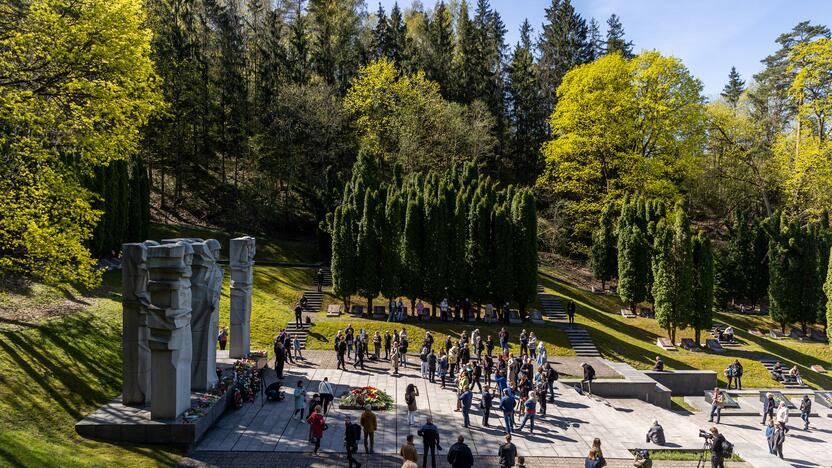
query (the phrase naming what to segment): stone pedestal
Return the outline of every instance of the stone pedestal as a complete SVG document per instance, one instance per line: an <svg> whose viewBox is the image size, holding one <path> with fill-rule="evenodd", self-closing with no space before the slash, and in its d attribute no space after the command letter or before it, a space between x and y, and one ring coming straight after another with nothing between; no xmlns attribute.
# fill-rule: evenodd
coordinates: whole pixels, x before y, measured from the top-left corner
<svg viewBox="0 0 832 468"><path fill-rule="evenodd" d="M149 342L151 353L151 418L155 420L168 420L177 418L190 407L191 367L192 354L191 319L191 286L190 281L193 250L189 244L182 242L177 243L148 247L149 292L152 306L148 318L148 326L150 330Z"/></svg>
<svg viewBox="0 0 832 468"><path fill-rule="evenodd" d="M150 364L151 356L148 341L147 313L151 304L148 290L147 247L158 244L148 241L144 243L130 243L122 245L122 296L123 314L122 371L123 377L122 400L124 405L142 405L149 401L151 396Z"/></svg>
<svg viewBox="0 0 832 468"><path fill-rule="evenodd" d="M230 311L230 340L229 354L231 358L241 358L250 351L250 321L253 277L254 257L256 251L255 238L246 236L238 238L231 239L229 261L231 272L231 279L230 294L231 298Z"/></svg>

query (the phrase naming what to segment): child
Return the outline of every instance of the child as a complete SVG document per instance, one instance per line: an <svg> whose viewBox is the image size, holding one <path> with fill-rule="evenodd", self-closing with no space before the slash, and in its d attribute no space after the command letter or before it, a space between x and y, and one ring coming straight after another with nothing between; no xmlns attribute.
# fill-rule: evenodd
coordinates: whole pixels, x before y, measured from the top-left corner
<svg viewBox="0 0 832 468"><path fill-rule="evenodd" d="M304 359L301 352L301 343L298 337L294 336L292 340L292 345L294 350L294 354L296 358L298 358L302 360Z"/></svg>
<svg viewBox="0 0 832 468"><path fill-rule="evenodd" d="M524 456L518 456L517 461L517 468L526 468L525 465L525 460Z"/></svg>

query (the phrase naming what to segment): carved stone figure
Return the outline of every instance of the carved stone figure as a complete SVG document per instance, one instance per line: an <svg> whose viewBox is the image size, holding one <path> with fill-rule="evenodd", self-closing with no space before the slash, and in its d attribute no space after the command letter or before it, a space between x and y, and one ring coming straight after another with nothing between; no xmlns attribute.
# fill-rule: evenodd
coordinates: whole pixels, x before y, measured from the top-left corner
<svg viewBox="0 0 832 468"><path fill-rule="evenodd" d="M153 246L147 249L150 300L153 307L149 309L148 326L150 330L149 343L151 354L151 419L176 419L190 406L192 345L191 326L191 268L193 257L193 250L190 244L183 242Z"/></svg>
<svg viewBox="0 0 832 468"><path fill-rule="evenodd" d="M230 340L229 357L234 358L241 358L250 352L250 324L254 259L256 248L255 238L248 236L231 239L229 261L231 272L230 294L231 298L230 311Z"/></svg>
<svg viewBox="0 0 832 468"><path fill-rule="evenodd" d="M150 363L151 359L148 339L147 314L151 303L148 291L147 248L158 243L147 241L143 243L127 243L122 246L122 285L123 331L122 351L123 363L123 384L122 393L123 403L129 405L142 405L149 401L151 396Z"/></svg>
<svg viewBox="0 0 832 468"><path fill-rule="evenodd" d="M191 282L192 288L192 309L191 328L193 344L193 352L191 386L192 390L205 390L213 387L217 384L216 367L216 341L218 333L219 309L219 300L221 292L223 276L223 270L217 263L221 247L219 242L213 239L191 244L194 250L194 257Z"/></svg>

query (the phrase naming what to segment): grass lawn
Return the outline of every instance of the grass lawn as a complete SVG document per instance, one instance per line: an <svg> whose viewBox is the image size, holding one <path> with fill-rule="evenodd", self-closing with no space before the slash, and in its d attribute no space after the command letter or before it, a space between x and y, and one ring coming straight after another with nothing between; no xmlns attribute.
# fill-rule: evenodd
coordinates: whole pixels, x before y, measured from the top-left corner
<svg viewBox="0 0 832 468"><path fill-rule="evenodd" d="M815 388L832 388L832 377L814 372L809 368L813 364L820 363L829 368L832 351L827 344L786 340L776 341L770 338L753 336L746 331L754 327L763 328L767 318L721 313L716 315L715 321L733 325L736 331L735 335L744 346L734 350L726 350L722 353L692 352L681 349L677 351L665 351L656 345L657 336L666 336L666 332L652 319L640 318L626 319L618 313L622 305L617 296L595 294L589 291L571 286L560 279L556 271L541 269L539 279L546 290L554 295L573 299L577 306L576 322L585 326L602 355L608 359L626 362L636 368L645 369L652 367L656 355L662 356L668 369L709 369L717 372L720 385L728 385L723 370L737 358L744 365L743 387L782 387L773 380L759 361L761 357L769 356L782 360L784 364L797 363L807 384ZM682 338L693 337L693 329L677 331L677 342Z"/></svg>
<svg viewBox="0 0 832 468"><path fill-rule="evenodd" d="M650 459L658 461L698 461L703 452L699 451L669 450L650 450ZM744 461L738 454L733 454L731 458L725 461L738 462L742 462ZM705 455L704 459L706 466L710 464L710 455L709 453Z"/></svg>

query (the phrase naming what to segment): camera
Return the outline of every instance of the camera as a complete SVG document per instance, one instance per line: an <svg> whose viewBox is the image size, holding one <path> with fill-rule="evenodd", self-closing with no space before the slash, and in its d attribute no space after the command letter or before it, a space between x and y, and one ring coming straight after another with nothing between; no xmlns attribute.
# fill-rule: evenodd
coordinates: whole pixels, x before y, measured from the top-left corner
<svg viewBox="0 0 832 468"><path fill-rule="evenodd" d="M712 434L704 430L700 429L699 432L698 436L707 440L711 439L713 436Z"/></svg>
<svg viewBox="0 0 832 468"><path fill-rule="evenodd" d="M650 455L648 449L642 449L638 448L634 450L634 452L635 456L640 459L649 459Z"/></svg>

